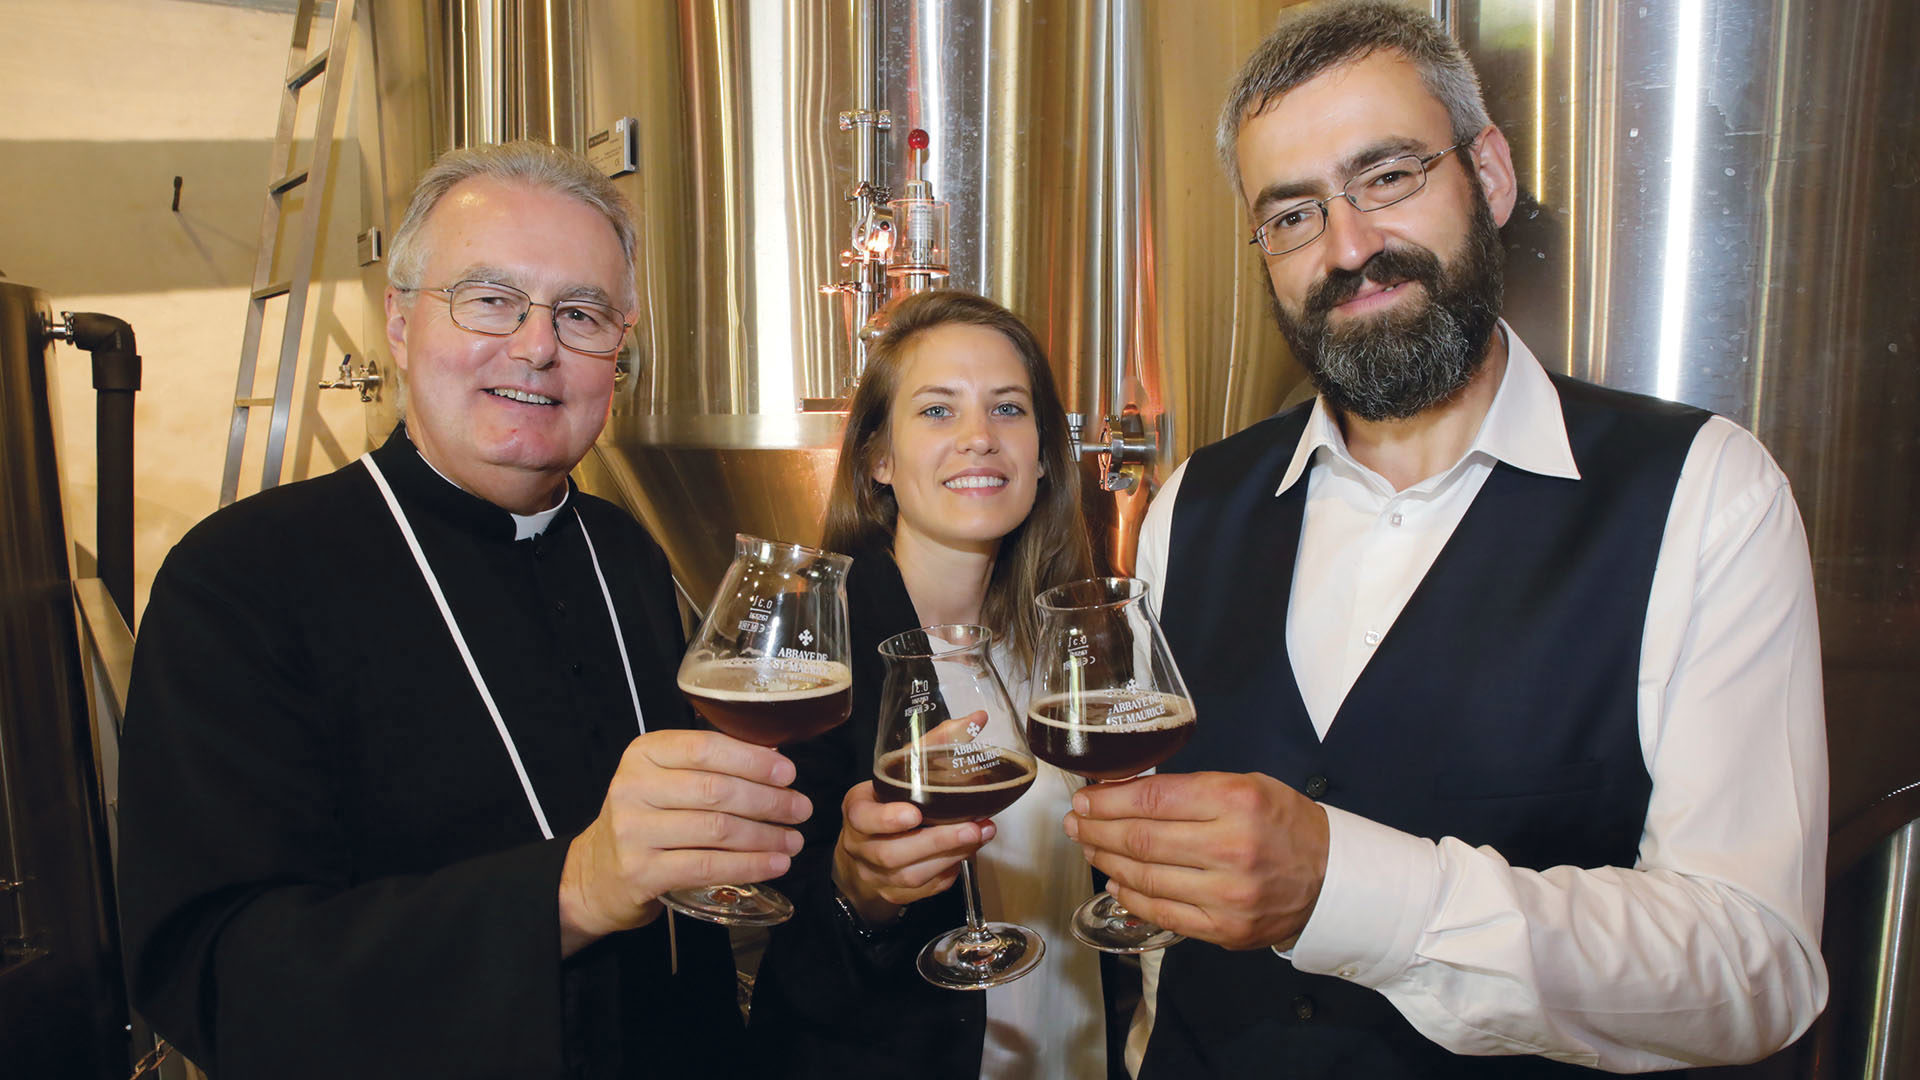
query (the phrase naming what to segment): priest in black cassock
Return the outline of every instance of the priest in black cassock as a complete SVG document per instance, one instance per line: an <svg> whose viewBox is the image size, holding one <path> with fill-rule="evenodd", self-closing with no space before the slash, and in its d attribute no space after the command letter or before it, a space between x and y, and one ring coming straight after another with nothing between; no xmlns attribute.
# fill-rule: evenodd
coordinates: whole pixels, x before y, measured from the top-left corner
<svg viewBox="0 0 1920 1080"><path fill-rule="evenodd" d="M674 678L683 643L664 555L634 519L567 481L608 417L616 356L634 311L634 228L621 196L591 165L549 147L520 144L448 154L423 179L395 241L386 305L390 346L407 379L406 425L378 450L331 475L267 491L217 513L186 535L160 570L138 639L124 745L121 884L132 1000L160 1032L214 1077L608 1077L728 1075L739 1026L728 940L721 928L663 916L657 897L671 887L768 879L785 871L808 807L783 756L693 727Z"/></svg>

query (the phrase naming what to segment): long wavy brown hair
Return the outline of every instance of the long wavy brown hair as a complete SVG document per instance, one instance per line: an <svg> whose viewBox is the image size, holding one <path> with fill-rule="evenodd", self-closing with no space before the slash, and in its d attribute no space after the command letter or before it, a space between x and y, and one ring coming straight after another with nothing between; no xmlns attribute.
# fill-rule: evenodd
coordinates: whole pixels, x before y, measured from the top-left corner
<svg viewBox="0 0 1920 1080"><path fill-rule="evenodd" d="M998 546L981 611L981 621L999 634L1022 665L1032 660L1040 625L1034 597L1052 585L1092 575L1092 554L1081 504L1079 472L1068 442L1065 413L1045 355L1035 335L1016 315L990 299L963 291L938 290L907 297L889 310L888 329L871 348L867 367L852 401L825 521L823 546L839 552L859 552L892 547L899 510L892 488L872 479L874 467L889 451L889 420L902 373L916 340L935 328L955 324L981 325L1002 333L1014 346L1027 370L1043 468L1031 513Z"/></svg>

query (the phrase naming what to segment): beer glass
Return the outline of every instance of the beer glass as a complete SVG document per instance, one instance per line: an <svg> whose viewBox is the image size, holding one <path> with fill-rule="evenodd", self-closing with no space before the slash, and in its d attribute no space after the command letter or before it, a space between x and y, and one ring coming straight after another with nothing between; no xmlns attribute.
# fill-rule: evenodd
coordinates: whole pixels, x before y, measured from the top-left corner
<svg viewBox="0 0 1920 1080"><path fill-rule="evenodd" d="M1193 734L1194 707L1162 633L1150 610L1147 583L1135 578L1100 578L1070 582L1048 590L1036 598L1043 620L1036 652L1026 736L1034 754L1046 762L1095 782L1127 779L1157 766L1178 751ZM1070 925L1075 938L1107 953L1136 953L1160 949L1183 938L1131 914L1111 894L1103 892L1078 908Z"/></svg>
<svg viewBox="0 0 1920 1080"><path fill-rule="evenodd" d="M719 732L770 748L814 737L846 721L851 707L848 619L844 580L852 559L832 552L737 534L736 554L678 670L678 687L694 709ZM690 916L726 925L768 926L792 917L791 901L766 885L716 885L670 891L661 898L669 908Z"/></svg>
<svg viewBox="0 0 1920 1080"><path fill-rule="evenodd" d="M924 825L941 825L988 818L1008 808L1033 785L1037 767L1024 742L1016 712L989 657L993 631L979 625L943 625L915 629L888 639L878 647L886 665L874 759L874 788L878 802L910 801L921 810ZM981 920L975 858L970 854L962 865L960 880L966 904L966 925L936 937L918 954L917 967L924 979L946 989L981 990L1012 981L1034 969L1044 952L1044 941L1027 926Z"/></svg>

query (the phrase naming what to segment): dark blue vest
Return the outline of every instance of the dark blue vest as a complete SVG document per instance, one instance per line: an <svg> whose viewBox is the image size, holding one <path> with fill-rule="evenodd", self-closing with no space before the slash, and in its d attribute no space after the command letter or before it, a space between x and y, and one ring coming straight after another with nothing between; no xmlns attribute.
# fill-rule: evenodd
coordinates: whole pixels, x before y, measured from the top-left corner
<svg viewBox="0 0 1920 1080"><path fill-rule="evenodd" d="M1636 686L1651 580L1678 475L1705 412L1554 377L1580 480L1549 478L1498 464L1343 702L1324 742L1317 738L1295 682L1286 643L1287 612L1308 478L1274 496L1312 408L1301 406L1196 453L1187 466L1173 517L1162 624L1198 707L1195 738L1161 771L1260 771L1343 809L1417 835L1492 846L1517 867L1633 865L1651 787L1638 740ZM1549 1076L1583 1071L1539 1058L1456 1057L1419 1035L1380 994L1336 978L1301 973L1267 949L1236 953L1191 940L1167 950L1143 1079L1246 1076L1407 1078Z"/></svg>

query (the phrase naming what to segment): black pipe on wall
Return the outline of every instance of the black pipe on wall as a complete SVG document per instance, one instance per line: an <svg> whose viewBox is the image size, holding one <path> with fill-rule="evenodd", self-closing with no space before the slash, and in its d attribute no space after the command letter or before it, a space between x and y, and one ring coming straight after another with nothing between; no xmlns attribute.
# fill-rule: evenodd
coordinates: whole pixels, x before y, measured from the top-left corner
<svg viewBox="0 0 1920 1080"><path fill-rule="evenodd" d="M134 396L141 386L142 366L131 324L114 316L85 312L62 312L63 326L56 327L56 334L89 353L93 361L93 385L97 393L96 424L97 480L97 554L99 575L129 626L133 625L133 498Z"/></svg>

